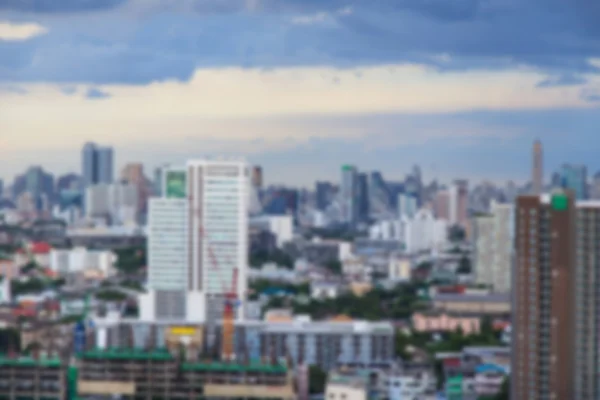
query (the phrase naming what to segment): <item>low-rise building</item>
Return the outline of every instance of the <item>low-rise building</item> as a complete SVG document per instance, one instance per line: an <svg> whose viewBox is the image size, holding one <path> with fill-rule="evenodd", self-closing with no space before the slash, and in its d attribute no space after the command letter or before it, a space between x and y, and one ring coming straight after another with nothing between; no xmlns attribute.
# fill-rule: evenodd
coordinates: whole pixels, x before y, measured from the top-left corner
<svg viewBox="0 0 600 400"><path fill-rule="evenodd" d="M87 271L95 271L105 278L113 275L115 270L113 265L116 261L116 257L115 253L109 250L93 250L81 247L70 249L54 249L50 252L49 263L50 269L62 275L77 273L84 273Z"/></svg>
<svg viewBox="0 0 600 400"><path fill-rule="evenodd" d="M412 323L413 329L417 332L453 332L459 329L466 334L475 334L480 332L481 326L481 319L478 315L458 314L434 311L428 312L417 312L412 315Z"/></svg>
<svg viewBox="0 0 600 400"><path fill-rule="evenodd" d="M322 300L327 299L335 299L341 294L347 291L347 287L341 283L337 282L314 282L310 284L311 296L314 299Z"/></svg>
<svg viewBox="0 0 600 400"><path fill-rule="evenodd" d="M511 302L510 295L506 294L469 295L467 294L437 294L431 297L432 303L435 310L458 313L470 313L484 315L509 315L511 311Z"/></svg>
<svg viewBox="0 0 600 400"><path fill-rule="evenodd" d="M413 258L408 256L400 255L393 255L390 257L389 264L388 279L399 282L405 282L410 280L413 266Z"/></svg>
<svg viewBox="0 0 600 400"><path fill-rule="evenodd" d="M15 264L20 268L30 262L33 262L42 267L49 267L50 253L52 249L48 243L44 242L33 242L28 244L22 248L18 250L14 257Z"/></svg>

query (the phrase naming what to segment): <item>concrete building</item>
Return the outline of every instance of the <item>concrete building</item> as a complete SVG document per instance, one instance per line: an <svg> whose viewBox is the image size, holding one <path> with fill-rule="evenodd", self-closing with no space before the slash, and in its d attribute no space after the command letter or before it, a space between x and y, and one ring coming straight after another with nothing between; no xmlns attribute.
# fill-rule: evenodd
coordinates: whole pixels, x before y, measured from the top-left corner
<svg viewBox="0 0 600 400"><path fill-rule="evenodd" d="M85 193L86 215L91 218L98 217L107 217L115 225L132 223L136 222L138 209L138 186L124 182L117 183L109 184L102 183L94 185L88 186Z"/></svg>
<svg viewBox="0 0 600 400"><path fill-rule="evenodd" d="M341 363L356 363L366 365L373 363L385 363L394 360L394 326L388 322L374 322L346 320L322 321L311 321L309 317L297 317L292 320L260 321L250 320L236 321L234 338L236 354L248 354L250 359L271 358L281 359L289 355L292 365L302 364L315 365L328 370ZM96 345L102 349L128 346L143 348L152 336L158 347L165 346L171 331L184 326L195 329L204 342L203 346L207 346L209 339L206 333L207 326L203 324L192 324L179 320L147 322L136 320L123 320L118 317L94 318ZM215 330L215 345L218 349L221 335L221 322L217 319Z"/></svg>
<svg viewBox="0 0 600 400"><path fill-rule="evenodd" d="M77 247L72 249L51 249L49 259L49 268L53 271L61 275L76 273L82 273L86 271L95 270L99 272L103 277L108 277L114 275L114 264L116 261L116 256L114 252L106 250L94 250L83 247Z"/></svg>
<svg viewBox="0 0 600 400"><path fill-rule="evenodd" d="M82 153L82 175L84 188L93 185L101 183L109 184L113 182L114 178L114 170L113 149L110 147L103 147L93 143L87 143L83 146Z"/></svg>
<svg viewBox="0 0 600 400"><path fill-rule="evenodd" d="M468 199L469 195L468 182L465 180L455 180L449 190L449 223L452 225L457 225L467 229L468 221Z"/></svg>
<svg viewBox="0 0 600 400"><path fill-rule="evenodd" d="M281 248L283 244L292 240L293 238L293 217L290 215L264 215L251 218L249 224L250 229L259 229L267 231L275 235L277 247Z"/></svg>
<svg viewBox="0 0 600 400"><path fill-rule="evenodd" d="M427 209L421 209L415 214L414 218L405 222L404 237L406 252L413 253L426 250L441 250L445 245L447 241L447 232L448 226L446 220L436 219L431 211Z"/></svg>
<svg viewBox="0 0 600 400"><path fill-rule="evenodd" d="M404 193L400 193L397 200L398 206L397 214L398 218L406 217L410 219L414 217L418 209L418 205L416 197Z"/></svg>
<svg viewBox="0 0 600 400"><path fill-rule="evenodd" d="M141 307L140 318L147 321L158 319L182 319L192 322L200 322L221 317L224 293L235 290L239 299L245 300L247 290L248 235L247 198L249 172L245 162L238 160L217 160L201 159L188 161L185 167L168 167L163 173L163 197L150 199L148 252L149 256L149 292L140 297Z"/></svg>
<svg viewBox="0 0 600 400"><path fill-rule="evenodd" d="M10 303L12 302L11 285L10 279L2 275L0 275L0 304Z"/></svg>
<svg viewBox="0 0 600 400"><path fill-rule="evenodd" d="M596 288L600 277L600 250L598 246L597 229L600 224L600 202L588 201L575 202L575 193L571 191L558 191L550 195L518 197L516 209L516 262L514 278L514 311L512 320L513 346L512 375L512 398L543 399L549 398L564 399L594 399L600 397L600 386L596 378L599 374L599 358L600 294Z"/></svg>
<svg viewBox="0 0 600 400"><path fill-rule="evenodd" d="M359 205L357 199L357 195L359 186L358 179L358 171L356 167L349 165L342 166L342 171L340 191L341 212L342 222L352 224L357 222L359 215Z"/></svg>
<svg viewBox="0 0 600 400"><path fill-rule="evenodd" d="M388 279L401 282L410 280L412 271L413 263L413 259L412 257L394 254L390 256L389 264Z"/></svg>
<svg viewBox="0 0 600 400"><path fill-rule="evenodd" d="M512 284L512 274L514 250L514 206L510 204L502 204L492 201L490 208L490 214L475 217L473 223L473 233L475 248L473 255L474 261L474 266L477 282L492 286L495 292L509 292Z"/></svg>

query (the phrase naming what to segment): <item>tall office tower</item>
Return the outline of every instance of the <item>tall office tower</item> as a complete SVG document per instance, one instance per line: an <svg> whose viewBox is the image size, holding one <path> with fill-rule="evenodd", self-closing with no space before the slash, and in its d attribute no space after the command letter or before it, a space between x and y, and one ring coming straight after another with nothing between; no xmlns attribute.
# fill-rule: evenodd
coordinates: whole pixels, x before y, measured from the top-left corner
<svg viewBox="0 0 600 400"><path fill-rule="evenodd" d="M600 394L600 388L598 384L599 363L600 292L596 289L600 278L600 250L598 238L600 227L600 203L587 201L575 202L573 191L558 191L552 195L532 196L522 196L517 199L515 241L516 254L513 293L513 354L511 370L512 399L596 399Z"/></svg>
<svg viewBox="0 0 600 400"><path fill-rule="evenodd" d="M317 181L315 185L315 205L318 210L324 211L329 206L333 189L333 185L329 182Z"/></svg>
<svg viewBox="0 0 600 400"><path fill-rule="evenodd" d="M261 166L256 166L252 167L252 172L251 179L252 187L257 189L261 189L263 185L263 171Z"/></svg>
<svg viewBox="0 0 600 400"><path fill-rule="evenodd" d="M148 292L140 297L141 309L140 318L144 320L169 319L184 319L190 322L202 322L221 318L224 294L235 288L239 299L245 300L247 289L248 228L247 211L249 172L245 162L238 160L221 160L203 159L189 161L185 167L167 167L163 172L163 196L151 198L149 202L148 275ZM234 269L237 269L237 280L233 283Z"/></svg>
<svg viewBox="0 0 600 400"><path fill-rule="evenodd" d="M451 225L457 225L467 229L468 222L468 181L464 180L455 180L451 186L449 192L449 221Z"/></svg>
<svg viewBox="0 0 600 400"><path fill-rule="evenodd" d="M368 177L366 173L359 173L357 180L357 194L356 198L357 206L358 220L363 222L368 221L369 217L369 196Z"/></svg>
<svg viewBox="0 0 600 400"><path fill-rule="evenodd" d="M538 140L536 140L533 145L532 160L533 163L532 168L532 194L538 195L541 194L544 189L543 180L543 150L541 142Z"/></svg>
<svg viewBox="0 0 600 400"><path fill-rule="evenodd" d="M342 168L342 175L340 191L340 197L342 213L342 221L346 223L353 224L357 223L358 213L358 205L356 200L356 196L358 189L358 172L356 167L349 165L344 165Z"/></svg>
<svg viewBox="0 0 600 400"><path fill-rule="evenodd" d="M514 248L514 206L510 204L503 204L492 201L489 214L477 216L473 220L473 227L472 231L475 247L474 252L476 282L492 286L495 292L510 292L512 283L512 275Z"/></svg>
<svg viewBox="0 0 600 400"><path fill-rule="evenodd" d="M391 198L389 190L385 181L381 173L377 171L373 171L369 176L368 181L368 195L369 213L371 217L376 219L379 217L388 218L394 215L390 202Z"/></svg>
<svg viewBox="0 0 600 400"><path fill-rule="evenodd" d="M564 164L561 168L560 173L561 187L573 191L577 200L583 200L588 198L587 168L583 165Z"/></svg>
<svg viewBox="0 0 600 400"><path fill-rule="evenodd" d="M436 218L448 221L450 216L449 209L450 211L450 192L447 190L439 190L435 195L433 201L433 208L434 214Z"/></svg>
<svg viewBox="0 0 600 400"><path fill-rule="evenodd" d="M113 183L114 177L114 170L113 149L110 147L103 147L99 146L94 143L87 143L83 146L82 153L82 178L84 188L95 184L102 183L108 184Z"/></svg>

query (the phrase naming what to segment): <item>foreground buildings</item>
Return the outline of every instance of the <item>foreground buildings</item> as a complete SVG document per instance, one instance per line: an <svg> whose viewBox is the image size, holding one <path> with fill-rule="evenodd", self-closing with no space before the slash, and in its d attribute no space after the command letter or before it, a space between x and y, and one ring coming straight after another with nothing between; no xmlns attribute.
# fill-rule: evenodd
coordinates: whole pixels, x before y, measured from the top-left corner
<svg viewBox="0 0 600 400"><path fill-rule="evenodd" d="M600 371L597 361L600 357L598 343L599 311L599 294L597 287L600 277L600 250L598 246L600 234L600 202L576 201L572 191L561 191L550 195L518 197L516 208L516 263L513 292L513 326L512 399L594 399L600 395L597 377Z"/></svg>

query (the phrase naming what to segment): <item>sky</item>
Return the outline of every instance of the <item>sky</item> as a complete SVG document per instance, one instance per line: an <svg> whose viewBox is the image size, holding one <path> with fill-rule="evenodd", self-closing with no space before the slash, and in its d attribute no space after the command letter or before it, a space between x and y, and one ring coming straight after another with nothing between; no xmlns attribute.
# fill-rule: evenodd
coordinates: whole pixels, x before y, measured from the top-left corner
<svg viewBox="0 0 600 400"><path fill-rule="evenodd" d="M55 173L80 172L80 149L87 140L114 147L118 169L128 162L144 162L149 176L155 166L205 155L244 155L252 164L262 164L267 182L308 186L318 179L339 179L341 165L351 163L364 170L380 169L388 179L401 179L415 163L421 165L426 179L525 180L530 176L532 142L538 137L544 144L546 176L564 162L587 164L592 174L600 169L600 24L600 4L584 0L97 0L0 0L0 177L8 179L37 163Z"/></svg>

